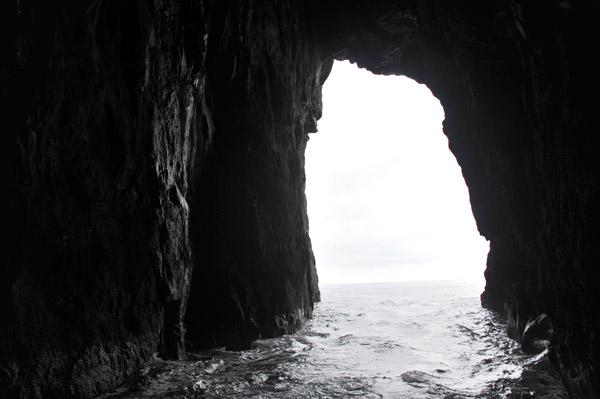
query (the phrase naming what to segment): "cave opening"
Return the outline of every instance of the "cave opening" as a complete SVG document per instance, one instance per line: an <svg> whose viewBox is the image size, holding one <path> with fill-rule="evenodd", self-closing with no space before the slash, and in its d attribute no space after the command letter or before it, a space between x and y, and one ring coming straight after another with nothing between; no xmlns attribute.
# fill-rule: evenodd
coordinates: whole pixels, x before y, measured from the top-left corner
<svg viewBox="0 0 600 399"><path fill-rule="evenodd" d="M375 75L347 61L336 61L323 89L324 113L319 123L319 132L311 135L306 152L307 196L311 238L321 284L423 280L474 280L483 288L483 276L489 244L478 232L472 213L467 186L454 156L448 148L448 141L442 130L444 108L427 87L407 77Z"/></svg>
<svg viewBox="0 0 600 399"><path fill-rule="evenodd" d="M443 132L444 108L428 87L405 76L383 76L361 69L347 61L336 61L323 89L323 114L316 133L311 135L305 153L307 202L311 239L319 279L321 299L307 328L298 332L295 339L325 350L307 350L307 364L318 364L320 374L341 383L332 389L344 390L344 378L353 378L365 392L374 392L382 397L413 397L427 392L424 397L468 396L495 397L521 390L521 376L527 364L540 359L519 350L518 343L505 336L506 321L496 313L481 306L480 295L484 288L484 272L490 244L479 232L472 212L469 192L462 172ZM320 390L330 388L318 377L314 383ZM553 385L548 390L562 393L562 387ZM366 380L371 388L363 388Z"/></svg>

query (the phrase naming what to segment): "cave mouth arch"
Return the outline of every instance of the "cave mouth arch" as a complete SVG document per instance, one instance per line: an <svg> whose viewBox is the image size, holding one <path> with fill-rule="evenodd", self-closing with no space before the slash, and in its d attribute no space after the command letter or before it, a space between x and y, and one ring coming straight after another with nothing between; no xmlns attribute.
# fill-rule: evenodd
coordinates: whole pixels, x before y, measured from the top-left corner
<svg viewBox="0 0 600 399"><path fill-rule="evenodd" d="M311 239L317 262L320 284L417 280L460 279L474 280L483 287L483 275L490 244L478 233L471 209L469 195L461 170L449 149L447 139L442 133L443 107L427 87L405 76L387 76L375 75L346 61L336 61L323 89L324 114L319 123L319 133L312 134L306 150L307 197Z"/></svg>
<svg viewBox="0 0 600 399"><path fill-rule="evenodd" d="M600 397L600 322L598 264L600 181L595 142L598 102L600 75L586 38L596 37L597 2L449 2L348 1L208 2L92 2L75 7L35 0L7 5L6 50L0 63L0 101L8 106L6 114L7 212L8 250L0 272L2 323L0 334L0 397L92 397L117 385L157 350L166 324L173 324L179 339L185 331L180 320L189 313L187 338L213 342L277 335L297 330L309 316L319 295L306 220L306 203L303 196L303 154L306 137L321 114L320 88L333 58L348 58L376 73L407 75L428 86L445 107L444 130L466 180L479 230L490 242L483 305L508 315L511 336L522 342L545 315L552 319L550 356L573 397Z"/></svg>

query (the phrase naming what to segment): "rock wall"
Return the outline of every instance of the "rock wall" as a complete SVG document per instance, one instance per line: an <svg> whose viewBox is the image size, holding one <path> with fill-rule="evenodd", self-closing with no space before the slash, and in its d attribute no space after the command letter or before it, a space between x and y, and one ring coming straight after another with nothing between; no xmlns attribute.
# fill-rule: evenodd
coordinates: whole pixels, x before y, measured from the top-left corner
<svg viewBox="0 0 600 399"><path fill-rule="evenodd" d="M593 115L599 100L591 96L599 90L598 62L591 60L586 42L595 35L593 17L600 7L590 2L451 1L367 2L356 0L339 5L336 1L314 3L313 16L320 31L321 45L337 58L350 60L375 73L407 75L427 85L440 100L445 110L444 132L449 137L449 146L461 166L469 190L472 207L479 231L490 241L483 305L507 314L509 322L508 334L522 343L525 350L536 351L549 344L552 362L560 371L572 397L590 398L600 396L600 347L595 335L599 328L597 254L598 233L595 228L599 221L598 169L591 135L597 128Z"/></svg>
<svg viewBox="0 0 600 399"><path fill-rule="evenodd" d="M193 207L193 240L199 266L195 270L187 313L188 340L191 347L200 348L226 345L231 348L245 347L258 337L271 337L294 332L311 316L314 302L320 300L316 272L309 238L305 194L304 152L309 133L316 131L316 121L321 115L321 86L331 67L331 60L323 62L306 29L305 13L290 1L257 6L249 2L222 2L211 9L208 21L206 77L211 98L212 119L215 129L213 144L197 186L199 196Z"/></svg>
<svg viewBox="0 0 600 399"><path fill-rule="evenodd" d="M322 0L257 2L252 0L63 1L20 0L1 4L0 100L4 117L2 174L9 183L7 222L9 237L0 272L0 393L1 397L90 397L123 381L154 354L172 358L185 358L185 349L224 345L240 349L256 338L293 332L308 318L319 295L306 214L303 155L308 133L314 131L321 111L320 89L334 58L349 59L379 74L404 74L428 85L445 107L448 142L464 172L478 229L491 241L482 304L507 314L510 334L532 352L549 343L551 358L573 397L600 397L597 291L598 193L598 172L593 149L594 114L599 102L588 94L598 92L598 63L591 57L598 4L587 1L462 1Z"/></svg>
<svg viewBox="0 0 600 399"><path fill-rule="evenodd" d="M320 114L321 61L308 39L301 13L292 2L256 7L249 1L150 1L124 2L105 0L54 3L24 0L2 5L3 40L0 85L5 128L6 174L10 182L7 231L11 236L1 270L0 397L89 397L117 385L155 354L172 358L185 358L185 322L188 294L193 284L195 292L187 308L188 339L198 347L218 344L245 345L254 338L295 331L310 314L319 294L308 232L304 187L303 153L307 138Z"/></svg>
<svg viewBox="0 0 600 399"><path fill-rule="evenodd" d="M180 4L124 3L105 1L51 4L39 1L14 3L6 16L12 28L2 67L3 104L8 104L10 146L15 199L9 218L10 252L2 273L2 318L10 320L2 325L1 397L88 397L119 383L156 352L175 357L183 355L179 317L185 306L192 266L188 204L193 198L192 186L210 144L201 75L192 69L200 66L203 48L185 48L185 12Z"/></svg>

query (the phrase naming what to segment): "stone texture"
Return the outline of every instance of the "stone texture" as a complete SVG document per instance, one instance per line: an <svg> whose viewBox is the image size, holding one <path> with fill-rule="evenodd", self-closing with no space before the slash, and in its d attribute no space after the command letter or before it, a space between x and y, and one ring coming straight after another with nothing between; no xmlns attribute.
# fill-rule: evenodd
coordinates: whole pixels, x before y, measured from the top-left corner
<svg viewBox="0 0 600 399"><path fill-rule="evenodd" d="M9 15L15 25L11 38L11 56L2 67L3 104L9 104L10 147L14 157L15 199L10 218L10 251L2 277L3 326L2 331L2 396L45 397L87 397L117 384L156 351L172 357L184 356L181 320L189 287L192 251L189 236L189 202L194 197L190 185L210 144L201 75L193 69L201 65L202 47L186 53L184 29L189 29L182 6L164 2L155 5L98 1L52 5L42 2L16 2Z"/></svg>
<svg viewBox="0 0 600 399"><path fill-rule="evenodd" d="M589 2L451 1L377 1L369 4L359 1L344 2L343 6L331 1L316 4L314 17L320 28L323 46L338 59L349 59L376 73L407 75L427 85L440 100L445 110L444 131L449 139L449 146L461 166L469 190L472 207L479 231L490 241L483 305L508 314L510 336L527 344L536 339L528 327L545 314L552 329L550 352L552 362L560 371L568 390L573 397L591 398L600 395L599 343L595 337L600 319L598 308L598 253L593 243L598 242L598 170L593 149L593 131L597 130L593 111L598 105L596 94L599 88L598 63L589 58L588 38L594 37L593 26L598 4ZM548 329L542 328L538 339L545 339Z"/></svg>
<svg viewBox="0 0 600 399"><path fill-rule="evenodd" d="M445 106L444 130L465 177L479 231L491 242L482 304L508 314L510 335L526 345L549 338L551 359L572 397L600 397L598 281L598 171L593 136L599 91L598 62L593 58L597 1L435 1L350 0L264 1L243 0L65 1L20 0L1 4L0 102L3 114L3 176L8 183L7 242L0 271L0 397L89 397L118 384L156 353L170 358L185 358L185 345L245 347L252 339L293 332L308 318L319 295L306 214L303 155L308 133L314 131L321 111L320 89L334 58L351 60L378 74L406 74L427 85Z"/></svg>
<svg viewBox="0 0 600 399"><path fill-rule="evenodd" d="M214 143L197 187L198 192L204 193L193 206L195 251L199 267L195 269L187 313L188 339L191 347L223 346L240 349L259 337L271 337L296 331L312 313L313 302L320 300L316 273L309 239L305 194L304 154L309 132L315 131L317 118L321 116L321 84L331 68L331 61L322 62L306 30L307 23L296 5L281 2L255 7L245 2L229 2L211 11L207 43L206 77L211 84L211 109L215 128Z"/></svg>
<svg viewBox="0 0 600 399"><path fill-rule="evenodd" d="M10 239L1 274L0 397L90 397L119 383L153 355L184 358L184 318L194 265L199 292L190 307L191 340L199 345L213 345L212 334L223 334L221 315L231 320L225 332L247 342L260 334L268 336L295 331L310 314L319 295L305 212L303 153L307 135L320 115L320 61L303 37L302 14L286 3L279 8L253 8L251 2L156 1L123 3L103 0L55 4L39 1L22 1L3 5L3 27L7 27L0 73L3 105L9 128L6 132L10 204L8 228ZM249 333L238 326L252 322L254 330ZM307 61L294 65L293 57Z"/></svg>

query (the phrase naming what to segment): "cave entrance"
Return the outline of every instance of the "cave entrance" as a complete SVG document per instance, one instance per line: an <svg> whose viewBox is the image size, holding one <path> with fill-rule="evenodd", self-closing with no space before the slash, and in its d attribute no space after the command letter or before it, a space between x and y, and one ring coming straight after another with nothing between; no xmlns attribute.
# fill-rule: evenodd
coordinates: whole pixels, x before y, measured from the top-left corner
<svg viewBox="0 0 600 399"><path fill-rule="evenodd" d="M306 152L307 195L311 237L316 258L320 282L325 284L422 280L472 279L484 284L483 276L489 245L478 233L471 209L468 191L460 168L448 147L448 141L442 130L443 108L428 88L406 77L375 75L348 62L336 62L323 90L324 112L319 124L319 133L312 134Z"/></svg>

